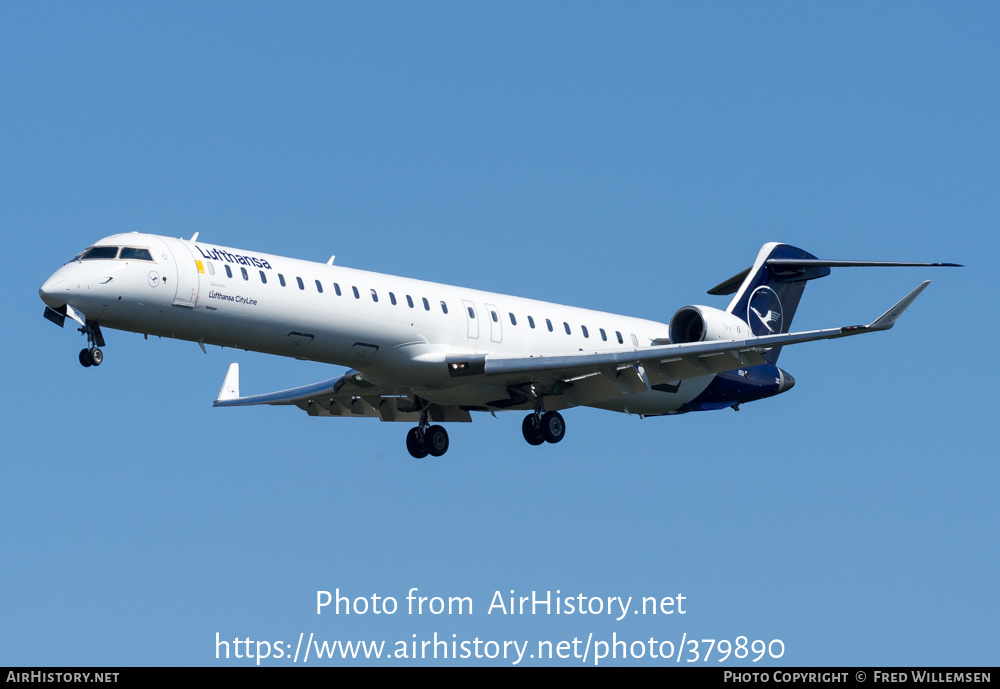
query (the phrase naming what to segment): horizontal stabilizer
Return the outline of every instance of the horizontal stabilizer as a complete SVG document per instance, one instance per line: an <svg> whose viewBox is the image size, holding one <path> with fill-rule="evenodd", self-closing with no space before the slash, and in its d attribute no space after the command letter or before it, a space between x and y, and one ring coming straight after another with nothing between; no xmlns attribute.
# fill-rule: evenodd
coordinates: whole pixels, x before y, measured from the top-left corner
<svg viewBox="0 0 1000 689"><path fill-rule="evenodd" d="M811 258L769 258L764 262L770 270L772 279L781 282L790 282L808 280L826 276L829 271L821 269L851 267L965 267L961 264L946 262L903 262L848 260L835 260ZM735 294L751 271L752 267L746 269L708 290L708 294L715 296Z"/></svg>
<svg viewBox="0 0 1000 689"><path fill-rule="evenodd" d="M902 267L965 267L961 264L940 262L896 262L874 261L837 260L815 259L787 259L776 258L767 260L767 265L774 267Z"/></svg>
<svg viewBox="0 0 1000 689"><path fill-rule="evenodd" d="M708 294L715 296L723 296L735 293L742 284L753 268L748 266L748 268L708 290Z"/></svg>

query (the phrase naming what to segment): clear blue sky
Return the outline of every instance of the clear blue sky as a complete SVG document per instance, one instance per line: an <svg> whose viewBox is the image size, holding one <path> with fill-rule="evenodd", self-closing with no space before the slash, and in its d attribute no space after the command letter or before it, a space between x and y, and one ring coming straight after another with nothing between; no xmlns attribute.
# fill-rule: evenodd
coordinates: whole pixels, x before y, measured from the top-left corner
<svg viewBox="0 0 1000 689"><path fill-rule="evenodd" d="M996 3L629 3L6 3L0 5L0 213L7 342L0 427L0 665L215 665L215 635L294 643L302 633L326 640L518 640L594 640L782 639L789 665L996 665L998 601L995 265L1000 198L998 9ZM440 460L412 461L402 444L408 425L309 417L293 408L212 409L228 363L240 361L245 392L264 392L336 376L340 369L258 355L110 331L102 368L84 370L75 359L84 338L43 320L37 288L52 271L100 236L132 230L201 238L220 244L398 274L664 320L683 304L726 305L704 291L747 266L765 241L787 241L822 257L961 262L965 270L843 270L808 287L794 323L800 329L868 322L925 278L935 281L892 332L788 348L779 362L798 380L794 391L741 409L646 420L587 409L569 410L564 442L532 449L520 437L520 412L451 427L452 449ZM606 597L685 596L685 616L488 616L495 590ZM393 596L401 603L397 615L315 615L316 591L338 589L352 596ZM470 596L473 615L407 615L403 607L411 586L428 596Z"/></svg>

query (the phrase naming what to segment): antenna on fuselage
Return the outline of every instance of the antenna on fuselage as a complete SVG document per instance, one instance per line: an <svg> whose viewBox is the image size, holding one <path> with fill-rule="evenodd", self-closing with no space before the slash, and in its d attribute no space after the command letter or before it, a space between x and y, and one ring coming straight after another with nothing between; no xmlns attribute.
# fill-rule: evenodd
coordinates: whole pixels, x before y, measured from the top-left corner
<svg viewBox="0 0 1000 689"><path fill-rule="evenodd" d="M331 265L333 264L335 259L335 255L331 255L330 259L326 262L327 265Z"/></svg>
<svg viewBox="0 0 1000 689"><path fill-rule="evenodd" d="M194 242L196 241L200 233L201 232L195 232L192 236L189 241Z"/></svg>

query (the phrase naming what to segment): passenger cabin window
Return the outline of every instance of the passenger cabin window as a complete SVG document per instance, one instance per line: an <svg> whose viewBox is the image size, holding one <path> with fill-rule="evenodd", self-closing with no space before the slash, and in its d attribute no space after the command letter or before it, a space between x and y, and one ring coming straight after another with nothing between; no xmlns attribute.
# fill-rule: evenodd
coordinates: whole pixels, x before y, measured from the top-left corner
<svg viewBox="0 0 1000 689"><path fill-rule="evenodd" d="M360 293L357 287L356 286L352 286L352 290L354 295L356 299L360 299Z"/></svg>
<svg viewBox="0 0 1000 689"><path fill-rule="evenodd" d="M553 332L553 327L552 323L550 319L545 319L548 330L548 331Z"/></svg>
<svg viewBox="0 0 1000 689"><path fill-rule="evenodd" d="M224 267L227 275L227 277L232 278L233 276L231 269L229 265L225 265Z"/></svg>
<svg viewBox="0 0 1000 689"><path fill-rule="evenodd" d="M406 295L406 300L410 308L414 308L414 303L410 295Z"/></svg>
<svg viewBox="0 0 1000 689"><path fill-rule="evenodd" d="M516 320L514 315L512 312L508 314L511 322L511 324L516 326Z"/></svg>
<svg viewBox="0 0 1000 689"><path fill-rule="evenodd" d="M371 289L370 291L373 301L377 303L378 302L378 298L377 293L375 289Z"/></svg>
<svg viewBox="0 0 1000 689"><path fill-rule="evenodd" d="M266 275L263 271L259 271L262 284L266 284L267 283L267 279Z"/></svg>
<svg viewBox="0 0 1000 689"><path fill-rule="evenodd" d="M339 284L335 282L333 285L337 296L342 296L341 288L340 288Z"/></svg>
<svg viewBox="0 0 1000 689"><path fill-rule="evenodd" d="M605 331L602 327L601 329L599 329L601 335L602 341L607 341L607 336Z"/></svg>
<svg viewBox="0 0 1000 689"><path fill-rule="evenodd" d="M566 322L564 322L564 328L567 335L571 335L571 330L569 324Z"/></svg>
<svg viewBox="0 0 1000 689"><path fill-rule="evenodd" d="M244 280L247 281L249 280L248 272L247 272L246 268L241 267L240 269Z"/></svg>
<svg viewBox="0 0 1000 689"><path fill-rule="evenodd" d="M496 312L491 310L491 317L494 323L495 322L499 322L498 316Z"/></svg>
<svg viewBox="0 0 1000 689"><path fill-rule="evenodd" d="M390 303L395 306L396 304L397 306L397 300L393 292L389 292Z"/></svg>
<svg viewBox="0 0 1000 689"><path fill-rule="evenodd" d="M475 318L475 314L474 310L471 306L467 308L470 320Z"/></svg>
<svg viewBox="0 0 1000 689"><path fill-rule="evenodd" d="M581 325L581 329L583 334L585 338L589 338L589 332L586 326L585 325Z"/></svg>
<svg viewBox="0 0 1000 689"><path fill-rule="evenodd" d="M315 284L317 289L319 293L323 293L323 288L321 283L319 280L315 280Z"/></svg>
<svg viewBox="0 0 1000 689"><path fill-rule="evenodd" d="M622 335L619 331L616 331L617 340L619 344L623 344L624 342Z"/></svg>
<svg viewBox="0 0 1000 689"><path fill-rule="evenodd" d="M445 301L441 300L440 303L442 310L443 313L446 314L448 313L447 305L446 305Z"/></svg>
<svg viewBox="0 0 1000 689"><path fill-rule="evenodd" d="M153 261L152 257L148 249L128 247L124 247L121 251L119 258L123 260L136 260Z"/></svg>
<svg viewBox="0 0 1000 689"><path fill-rule="evenodd" d="M210 275L214 276L215 274L214 266L212 262L206 260L205 265L209 274Z"/></svg>
<svg viewBox="0 0 1000 689"><path fill-rule="evenodd" d="M631 335L631 341L632 339L633 346L638 347L639 345L637 337L634 333L632 334Z"/></svg>
<svg viewBox="0 0 1000 689"><path fill-rule="evenodd" d="M425 310L428 311L430 310L429 302L425 296L422 300Z"/></svg>
<svg viewBox="0 0 1000 689"><path fill-rule="evenodd" d="M283 287L286 286L286 282L284 277L283 274L278 273L278 276L280 285Z"/></svg>
<svg viewBox="0 0 1000 689"><path fill-rule="evenodd" d="M529 315L527 318L529 325L530 328L533 329L535 328L535 323L533 317Z"/></svg>
<svg viewBox="0 0 1000 689"><path fill-rule="evenodd" d="M304 290L304 283L301 277L296 277L296 279L298 286L300 290Z"/></svg>
<svg viewBox="0 0 1000 689"><path fill-rule="evenodd" d="M115 259L118 254L118 247L106 246L90 247L80 254L78 256L76 260Z"/></svg>

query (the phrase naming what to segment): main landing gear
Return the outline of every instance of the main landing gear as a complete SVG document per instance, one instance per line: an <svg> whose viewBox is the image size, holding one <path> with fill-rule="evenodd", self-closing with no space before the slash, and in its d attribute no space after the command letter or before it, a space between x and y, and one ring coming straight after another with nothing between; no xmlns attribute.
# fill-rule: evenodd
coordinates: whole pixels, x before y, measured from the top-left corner
<svg viewBox="0 0 1000 689"><path fill-rule="evenodd" d="M99 326L96 322L87 320L86 325L78 329L87 336L88 343L88 347L81 350L79 354L79 361L84 367L99 366L103 361L103 351L99 348L106 345Z"/></svg>
<svg viewBox="0 0 1000 689"><path fill-rule="evenodd" d="M406 438L406 447L411 456L418 459L424 458L428 455L439 457L445 454L449 446L449 438L446 430L441 425L428 426L427 411L421 411L419 425L408 432Z"/></svg>
<svg viewBox="0 0 1000 689"><path fill-rule="evenodd" d="M563 417L556 411L543 412L539 409L526 416L522 423L522 432L525 439L530 445L537 446L545 442L557 443L565 437L566 427Z"/></svg>
<svg viewBox="0 0 1000 689"><path fill-rule="evenodd" d="M428 426L427 410L420 412L420 425L409 430L406 436L406 447L412 457L419 459L429 456L440 457L448 451L449 439L446 429L439 425ZM522 422L522 432L525 439L530 445L536 446L545 443L558 443L565 437L566 427L563 417L556 411L544 412L540 398L535 411L527 415Z"/></svg>

